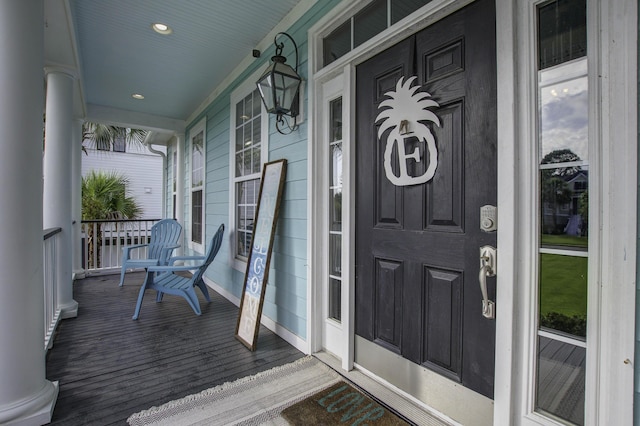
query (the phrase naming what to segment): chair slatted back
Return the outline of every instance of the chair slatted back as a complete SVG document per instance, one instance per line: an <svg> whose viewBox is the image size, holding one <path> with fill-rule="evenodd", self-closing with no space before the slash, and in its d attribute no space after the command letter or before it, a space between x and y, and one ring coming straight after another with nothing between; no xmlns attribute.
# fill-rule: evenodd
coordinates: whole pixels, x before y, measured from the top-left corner
<svg viewBox="0 0 640 426"><path fill-rule="evenodd" d="M148 248L148 259L159 259L159 264L164 265L168 259L161 259L163 254L162 249L168 246L177 245L182 231L182 227L175 219L163 219L152 226L151 231L150 240ZM172 252L166 253L165 251L165 257Z"/></svg>

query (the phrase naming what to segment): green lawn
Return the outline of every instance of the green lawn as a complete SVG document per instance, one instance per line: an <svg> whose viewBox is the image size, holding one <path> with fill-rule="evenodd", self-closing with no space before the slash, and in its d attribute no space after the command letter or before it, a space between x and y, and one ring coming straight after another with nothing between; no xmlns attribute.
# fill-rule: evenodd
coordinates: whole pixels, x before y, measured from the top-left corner
<svg viewBox="0 0 640 426"><path fill-rule="evenodd" d="M550 312L557 312L570 317L577 315L581 316L586 315L587 309L587 258L549 254L540 254L540 313L544 315Z"/></svg>
<svg viewBox="0 0 640 426"><path fill-rule="evenodd" d="M588 247L588 237L583 237L573 236L561 234L560 235L542 234L541 239L541 246L566 246L586 248Z"/></svg>

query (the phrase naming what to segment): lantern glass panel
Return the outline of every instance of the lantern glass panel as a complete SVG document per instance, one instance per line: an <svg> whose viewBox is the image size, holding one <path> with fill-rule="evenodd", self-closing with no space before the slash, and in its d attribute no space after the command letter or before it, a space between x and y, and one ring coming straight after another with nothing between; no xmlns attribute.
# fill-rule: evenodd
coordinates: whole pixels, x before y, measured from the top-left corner
<svg viewBox="0 0 640 426"><path fill-rule="evenodd" d="M269 113L286 114L290 112L292 103L300 85L300 78L294 70L290 66L280 62L274 62L272 66L262 77L258 82L258 86L266 108Z"/></svg>

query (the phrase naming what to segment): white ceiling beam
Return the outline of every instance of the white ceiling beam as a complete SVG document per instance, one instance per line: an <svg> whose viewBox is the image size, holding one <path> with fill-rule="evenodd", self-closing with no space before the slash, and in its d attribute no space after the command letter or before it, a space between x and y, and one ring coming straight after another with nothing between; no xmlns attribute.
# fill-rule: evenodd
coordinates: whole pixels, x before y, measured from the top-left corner
<svg viewBox="0 0 640 426"><path fill-rule="evenodd" d="M185 129L185 121L156 115L114 108L100 105L91 104L87 104L87 114L85 118L87 121L124 127L135 128L164 133L184 133Z"/></svg>

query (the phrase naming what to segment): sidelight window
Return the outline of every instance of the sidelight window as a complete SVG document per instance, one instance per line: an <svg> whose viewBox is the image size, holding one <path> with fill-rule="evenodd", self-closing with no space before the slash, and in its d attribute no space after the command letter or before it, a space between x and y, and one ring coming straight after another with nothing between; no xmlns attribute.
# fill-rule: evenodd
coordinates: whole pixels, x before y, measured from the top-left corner
<svg viewBox="0 0 640 426"><path fill-rule="evenodd" d="M539 217L537 333L535 410L558 421L580 425L584 424L587 333L587 307L589 236L588 232L589 214L588 92L586 50L586 4L584 0L557 0L537 6L537 60L538 128Z"/></svg>
<svg viewBox="0 0 640 426"><path fill-rule="evenodd" d="M341 316L342 260L342 187L343 183L342 144L342 97L329 102L329 151L330 155L329 164L329 242L328 250L329 268L329 289L328 317L337 321L341 321Z"/></svg>

